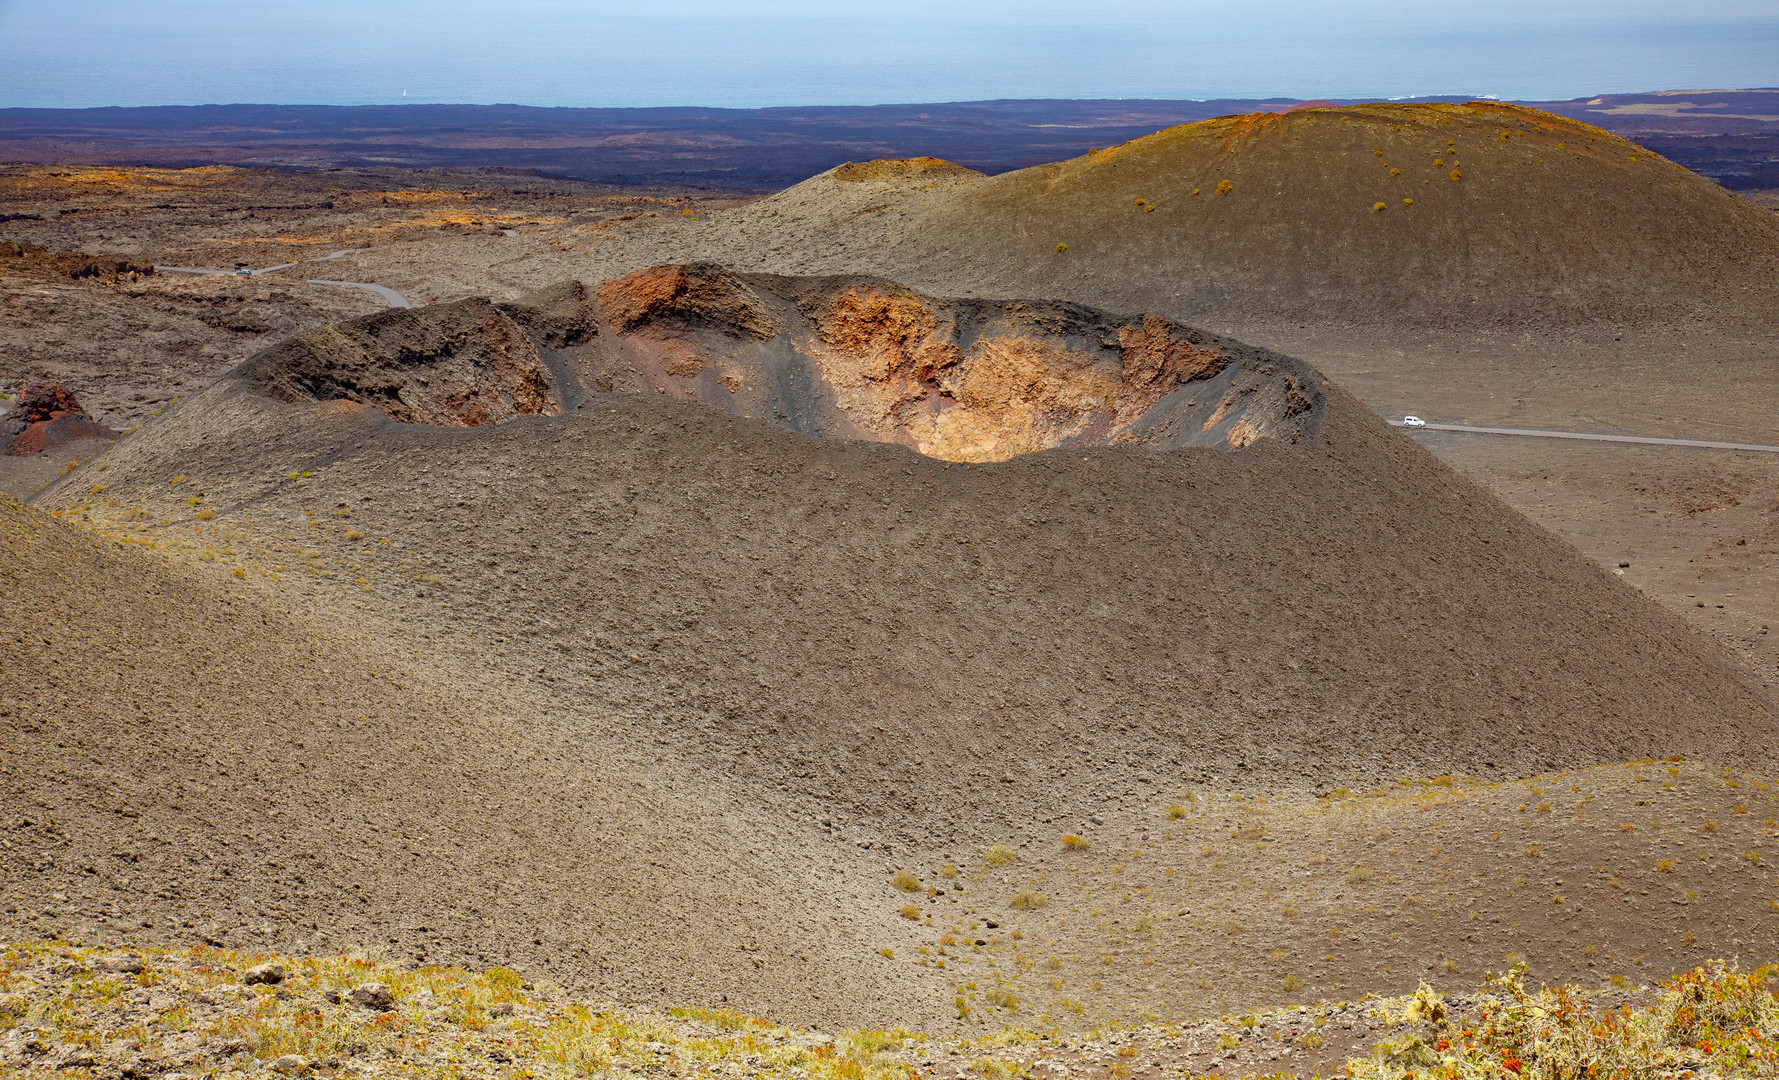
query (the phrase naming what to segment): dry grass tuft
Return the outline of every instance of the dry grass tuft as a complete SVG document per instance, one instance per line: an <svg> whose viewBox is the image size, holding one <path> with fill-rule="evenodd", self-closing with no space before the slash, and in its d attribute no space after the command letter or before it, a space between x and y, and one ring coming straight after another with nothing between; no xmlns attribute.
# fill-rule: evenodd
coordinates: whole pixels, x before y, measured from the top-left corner
<svg viewBox="0 0 1779 1080"><path fill-rule="evenodd" d="M1745 973L1716 961L1668 980L1656 1001L1637 1009L1596 1007L1585 990L1567 986L1526 992L1521 980L1523 966L1490 980L1499 993L1483 993L1476 1002L1477 1026L1455 1029L1438 995L1423 984L1406 1009L1405 1021L1421 1024L1424 1030L1383 1040L1368 1056L1347 1062L1347 1074L1357 1080L1406 1080L1410 1077L1444 1077L1453 1080L1498 1080L1501 1076L1521 1078L1769 1075L1779 1057L1770 1035L1779 1028L1779 1002L1766 987L1771 968Z"/></svg>

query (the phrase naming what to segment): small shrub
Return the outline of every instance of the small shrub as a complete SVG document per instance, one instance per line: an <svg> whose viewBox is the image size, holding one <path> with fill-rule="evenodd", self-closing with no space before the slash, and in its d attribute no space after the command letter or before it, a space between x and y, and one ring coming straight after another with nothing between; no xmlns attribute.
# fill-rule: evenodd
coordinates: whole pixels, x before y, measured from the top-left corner
<svg viewBox="0 0 1779 1080"><path fill-rule="evenodd" d="M1233 185L1231 181L1225 179L1219 181L1215 189L1217 194L1222 195L1226 195L1233 190Z"/></svg>
<svg viewBox="0 0 1779 1080"><path fill-rule="evenodd" d="M1062 837L1061 843L1064 847L1071 850L1077 850L1084 849L1089 846L1089 842L1085 839L1075 834L1067 834Z"/></svg>
<svg viewBox="0 0 1779 1080"><path fill-rule="evenodd" d="M947 864L940 869L940 876L947 879L954 879L958 874L958 868L952 864Z"/></svg>
<svg viewBox="0 0 1779 1080"><path fill-rule="evenodd" d="M1406 197L1401 200L1403 206L1407 207L1413 205L1413 199Z"/></svg>
<svg viewBox="0 0 1779 1080"><path fill-rule="evenodd" d="M201 496L193 496L184 501L186 506L196 506L201 504L203 500Z"/></svg>
<svg viewBox="0 0 1779 1080"><path fill-rule="evenodd" d="M1449 179L1453 181L1459 181L1462 177L1461 170L1455 169L1449 173Z"/></svg>
<svg viewBox="0 0 1779 1080"><path fill-rule="evenodd" d="M213 510L206 508L199 510L195 516L197 520L206 521L214 519L216 515Z"/></svg>
<svg viewBox="0 0 1779 1080"><path fill-rule="evenodd" d="M894 954L894 950L892 948L884 947L877 950L879 954L885 958L893 958Z"/></svg>
<svg viewBox="0 0 1779 1080"><path fill-rule="evenodd" d="M900 914L904 918L913 921L917 921L921 916L921 910L916 906L912 904L907 904L898 910Z"/></svg>
<svg viewBox="0 0 1779 1080"><path fill-rule="evenodd" d="M986 992L985 999L989 1004L1011 1011L1018 1011L1019 999L1013 991L1003 987Z"/></svg>
<svg viewBox="0 0 1779 1080"><path fill-rule="evenodd" d="M1046 896L1031 890L1021 890L1013 895L1008 902L1009 906L1019 911L1032 911L1046 906L1049 902Z"/></svg>
<svg viewBox="0 0 1779 1080"><path fill-rule="evenodd" d="M920 890L921 886L918 878L912 873L906 870L900 870L892 877L892 885L900 891L912 893Z"/></svg>
<svg viewBox="0 0 1779 1080"><path fill-rule="evenodd" d="M1373 871L1369 868L1362 865L1355 865L1348 872L1347 877L1348 883L1357 884L1368 882L1373 879Z"/></svg>
<svg viewBox="0 0 1779 1080"><path fill-rule="evenodd" d="M1005 845L994 845L989 848L984 856L984 860L987 865L995 867L1002 867L1010 864L1014 861L1015 855L1014 851Z"/></svg>
<svg viewBox="0 0 1779 1080"><path fill-rule="evenodd" d="M1055 252L1059 254L1065 252L1068 248L1068 243L1060 242L1055 245Z"/></svg>
<svg viewBox="0 0 1779 1080"><path fill-rule="evenodd" d="M1385 211L1387 204L1382 200L1375 202L1372 208L1374 212L1380 212Z"/></svg>
<svg viewBox="0 0 1779 1080"><path fill-rule="evenodd" d="M1171 820L1178 820L1186 817L1186 810L1182 805L1176 804L1168 806L1168 815Z"/></svg>
<svg viewBox="0 0 1779 1080"><path fill-rule="evenodd" d="M1658 872L1665 873L1672 873L1674 869L1674 862L1670 859L1665 858L1658 859L1655 865Z"/></svg>
<svg viewBox="0 0 1779 1080"><path fill-rule="evenodd" d="M1286 975L1282 981L1282 988L1287 992L1295 992L1301 990L1304 984L1302 979L1296 973Z"/></svg>

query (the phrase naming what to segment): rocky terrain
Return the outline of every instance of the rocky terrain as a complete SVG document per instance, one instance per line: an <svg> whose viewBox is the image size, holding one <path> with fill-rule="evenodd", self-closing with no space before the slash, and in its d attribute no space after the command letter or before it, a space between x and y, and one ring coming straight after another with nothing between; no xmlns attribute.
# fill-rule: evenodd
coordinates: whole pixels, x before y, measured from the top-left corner
<svg viewBox="0 0 1779 1080"><path fill-rule="evenodd" d="M148 790L125 778L130 819L74 788L43 807L66 853L18 867L27 891L83 892L82 912L101 915L108 884L161 934L375 934L416 955L540 965L571 985L631 999L716 1004L823 1023L989 1024L1028 1010L1066 1027L1265 1003L1283 961L1301 996L1387 989L1437 963L1475 972L1506 949L1540 956L1549 971L1590 975L1589 955L1543 954L1550 892L1480 868L1535 847L1539 874L1586 877L1622 857L1592 838L1612 785L1582 795L1557 833L1400 865L1384 840L1404 828L1425 838L1448 813L1477 816L1457 837L1521 825L1503 780L1658 756L1758 768L1773 735L1771 699L1731 656L1494 501L1302 364L1176 325L1086 309L934 300L874 279L745 278L694 265L658 268L589 292L569 285L494 305L465 301L369 316L268 349L39 494L40 510L16 509L14 595L75 631L2 640L10 670L55 671L64 642L129 639L102 614L131 604L140 580L97 536L178 566L182 593L218 589L307 658L287 676L264 660L242 673L234 639L150 712L134 685L96 666L80 683L18 688L16 798L43 800L35 771L60 754L142 761L143 718L221 748L242 717L267 716L265 759L244 791L226 758L169 756ZM1110 437L973 465L913 452L892 428L873 441L705 403L694 358L750 383L805 348L856 381L890 383L930 338L836 331L889 311L955 319L937 347L989 326L1005 356L1069 344L1124 368L1108 388L1166 370L1184 382L1140 393L1152 414L1191 394L1209 432L1242 400L1254 434L1171 450ZM249 824L202 892L174 886L196 824L246 815L270 782L309 832ZM1745 853L1773 828L1739 791L1757 779L1730 772L1694 802ZM1614 964L1666 948L1670 929L1575 901ZM452 386L500 391L512 366L531 372L531 408L405 417ZM1444 776L1405 827L1387 799L1322 820L1312 809L1406 776ZM383 773L392 806L351 811L322 794L410 744L413 779ZM330 692L338 719L251 704L239 679L284 702L291 680L347 677L378 691ZM807 383L799 403L872 419L881 405L840 380ZM1763 919L1765 893L1715 872L1716 919ZM1221 382L1233 368L1291 383L1304 408L1260 424L1268 385ZM169 647L188 655L211 629L177 605ZM1410 897L1423 908L1408 944L1376 953ZM1315 868L1309 882L1268 881L1259 851ZM81 603L46 582L75 552L84 563ZM122 841L147 867L106 879L102 848ZM1346 893L1377 873L1390 890L1356 915ZM552 825L485 834L482 808ZM615 940L671 932L679 947L642 956ZM758 909L760 881L816 878ZM1049 897L1057 874L1112 890ZM1448 900L1421 895L1455 871L1471 882ZM679 830L714 817L734 839L693 838ZM80 718L96 712L125 721L105 735ZM326 640L378 661L328 658Z"/></svg>
<svg viewBox="0 0 1779 1080"><path fill-rule="evenodd" d="M1764 651L1779 483L1761 459L1404 435L1377 411L1771 440L1764 414L1771 215L1602 132L1517 109L1476 107L1319 109L1197 124L1048 168L990 178L934 160L856 162L767 199L726 204L470 174L8 171L21 205L4 391L57 377L97 423L128 433L6 459L0 580L14 629L0 637L0 800L8 811L0 917L35 988L134 946L184 949L167 967L236 986L251 952L330 963L502 966L588 999L752 1014L828 1030L905 1027L959 1043L815 1054L825 1041L787 1036L774 1069L1037 1071L1033 1057L963 1049L1008 1027L1049 1035L1065 1070L1335 1068L1229 1026L1247 1009L1296 1040L1318 1002L1476 981L1515 953L1541 978L1635 988L1716 957L1772 954L1772 657ZM163 1048L167 1068L356 1068L365 1055L272 1038L214 1057L210 1037ZM143 266L260 267L341 251L328 276L400 288L414 310L288 272L179 278ZM202 1022L284 1017L276 989L253 989ZM1147 1024L1187 1025L1113 1051L1065 1035ZM501 1069L484 1034L412 1029ZM11 424L57 422L61 396L33 391ZM69 1039L8 1049L32 1068L68 1061ZM111 1036L87 1040L94 1070L135 1068ZM552 991L532 1001L539 1029L579 1015ZM369 1014L343 997L315 1014L351 1026ZM650 1047L596 1066L649 1071ZM1354 1029L1340 1054L1363 1053L1382 1029ZM1375 1057L1392 1080L1413 1062Z"/></svg>

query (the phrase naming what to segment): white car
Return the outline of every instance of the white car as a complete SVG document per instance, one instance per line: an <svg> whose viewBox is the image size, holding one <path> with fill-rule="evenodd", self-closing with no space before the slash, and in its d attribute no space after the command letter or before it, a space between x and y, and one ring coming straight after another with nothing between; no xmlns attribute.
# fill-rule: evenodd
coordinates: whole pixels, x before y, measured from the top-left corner
<svg viewBox="0 0 1779 1080"><path fill-rule="evenodd" d="M1419 417L1414 415L1405 415L1401 422L1401 426L1413 428L1420 428L1426 426L1426 421Z"/></svg>

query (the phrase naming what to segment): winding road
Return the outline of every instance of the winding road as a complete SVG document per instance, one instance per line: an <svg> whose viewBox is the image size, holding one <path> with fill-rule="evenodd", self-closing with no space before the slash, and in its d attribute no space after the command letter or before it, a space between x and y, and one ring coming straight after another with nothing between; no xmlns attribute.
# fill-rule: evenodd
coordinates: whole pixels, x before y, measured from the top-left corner
<svg viewBox="0 0 1779 1080"><path fill-rule="evenodd" d="M1547 438L1741 451L1779 453L1779 446L1700 440L1602 434L1532 429L1519 429L1433 423L1411 426L1399 420L1390 420L1392 426L1412 431L1433 431Z"/></svg>
<svg viewBox="0 0 1779 1080"><path fill-rule="evenodd" d="M370 283L323 279L305 279L306 283L358 288L375 293L381 297L393 308L412 308L411 302L394 289L384 286ZM247 270L243 276L256 276L312 263L335 260L351 253L351 249L343 249L328 255L298 263L287 263ZM156 272L177 273L204 275L242 275L241 271L157 265L153 266Z"/></svg>

